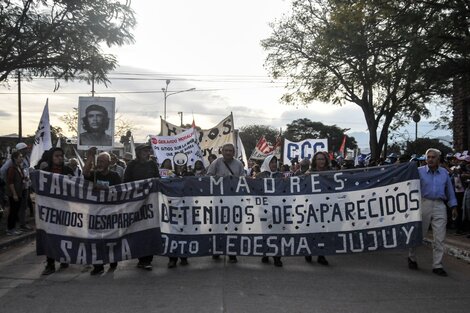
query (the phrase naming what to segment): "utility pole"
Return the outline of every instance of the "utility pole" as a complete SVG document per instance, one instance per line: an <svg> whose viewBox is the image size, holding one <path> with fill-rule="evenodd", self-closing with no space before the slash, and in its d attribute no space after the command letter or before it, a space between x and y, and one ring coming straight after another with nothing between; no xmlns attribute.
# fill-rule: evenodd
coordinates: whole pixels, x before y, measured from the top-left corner
<svg viewBox="0 0 470 313"><path fill-rule="evenodd" d="M180 121L181 119L180 126L183 127L183 112L178 112L178 113L180 116Z"/></svg>
<svg viewBox="0 0 470 313"><path fill-rule="evenodd" d="M19 141L22 141L22 120L21 95L21 76L20 71L17 72L18 86L18 121L19 129L18 133Z"/></svg>

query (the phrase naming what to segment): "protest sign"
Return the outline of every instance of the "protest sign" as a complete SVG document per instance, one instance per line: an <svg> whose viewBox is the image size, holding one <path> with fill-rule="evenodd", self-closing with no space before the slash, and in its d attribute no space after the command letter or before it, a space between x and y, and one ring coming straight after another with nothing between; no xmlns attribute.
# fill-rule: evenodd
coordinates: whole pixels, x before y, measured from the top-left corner
<svg viewBox="0 0 470 313"><path fill-rule="evenodd" d="M327 139L308 139L298 142L293 142L286 139L285 138L284 143L283 163L290 165L292 160L297 159L295 160L299 161L306 158L311 160L314 154L319 151L327 151L328 147L328 143Z"/></svg>
<svg viewBox="0 0 470 313"><path fill-rule="evenodd" d="M159 164L162 164L166 159L170 159L173 164L173 157L178 153L184 153L187 157L187 165L192 167L197 160L202 160L202 156L197 137L196 129L192 128L173 136L151 136L151 142L153 150Z"/></svg>

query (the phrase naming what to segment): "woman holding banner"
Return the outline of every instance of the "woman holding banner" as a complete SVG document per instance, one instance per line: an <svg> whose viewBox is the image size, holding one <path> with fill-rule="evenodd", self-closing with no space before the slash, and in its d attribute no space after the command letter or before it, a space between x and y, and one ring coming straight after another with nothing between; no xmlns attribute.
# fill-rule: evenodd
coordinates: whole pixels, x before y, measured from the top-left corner
<svg viewBox="0 0 470 313"><path fill-rule="evenodd" d="M329 158L327 153L322 151L320 151L315 153L312 159L311 165L311 169L309 173L316 172L325 171L330 170ZM327 260L324 255L320 255L317 257L317 261L319 264L327 266L329 264ZM305 256L305 258L306 262L311 263L312 263L312 256Z"/></svg>
<svg viewBox="0 0 470 313"><path fill-rule="evenodd" d="M64 160L64 152L61 148L55 147L57 148L51 148L48 153L49 158L47 162L47 166L42 170L49 172L65 175L73 176L74 174L73 170L69 167L65 165ZM42 275L49 275L55 272L55 261L52 257L47 257L47 263ZM63 269L68 268L69 264L65 263L60 263L60 268ZM47 256L47 251L45 255Z"/></svg>
<svg viewBox="0 0 470 313"><path fill-rule="evenodd" d="M284 177L282 173L278 171L278 160L275 155L270 155L266 157L261 166L261 172L255 176L257 177L255 178L280 178ZM283 265L282 260L281 262L281 257L277 256L273 256L274 262L274 266L278 267L282 267ZM269 263L269 257L265 256L263 257L262 258L262 263Z"/></svg>

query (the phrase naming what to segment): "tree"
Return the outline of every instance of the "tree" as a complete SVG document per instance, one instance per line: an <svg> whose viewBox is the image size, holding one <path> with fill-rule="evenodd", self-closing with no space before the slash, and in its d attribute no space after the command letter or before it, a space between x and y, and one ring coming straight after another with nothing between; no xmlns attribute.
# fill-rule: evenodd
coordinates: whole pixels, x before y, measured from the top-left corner
<svg viewBox="0 0 470 313"><path fill-rule="evenodd" d="M379 158L388 138L389 129L408 123L415 111L426 117L429 113L424 104L434 95L425 74L426 69L435 62L433 45L441 44L437 40L429 42L427 28L430 17L423 16L419 4L413 2L366 0L294 0L291 15L284 17L272 25L272 35L261 43L268 52L266 67L274 78L287 78L287 92L282 99L287 104L308 104L314 99L341 105L346 102L351 102L361 107L369 132L369 143L373 159Z"/></svg>
<svg viewBox="0 0 470 313"><path fill-rule="evenodd" d="M335 125L325 125L320 122L315 122L306 118L294 120L291 124L287 124L287 128L284 134L285 138L292 141L299 141L307 139L328 139L328 151L338 152L347 129L342 129ZM354 149L358 147L354 137L350 137L346 135L346 142L345 147L349 149Z"/></svg>
<svg viewBox="0 0 470 313"><path fill-rule="evenodd" d="M279 135L279 131L274 128L270 126L264 125L247 125L249 126L244 126L240 128L239 135L242 141L245 148L247 157L250 157L259 140L261 136L265 137L267 141L274 145L277 137Z"/></svg>
<svg viewBox="0 0 470 313"><path fill-rule="evenodd" d="M20 1L1 1L0 6L0 82L6 81L12 72L21 71L23 75L36 76L51 76L55 78L67 80L77 78L107 83L107 73L116 67L117 62L114 56L103 54L100 46L104 43L110 46L127 44L135 41L131 32L135 24L134 13L130 6L130 1L108 0L99 1L91 0L74 1L64 0L24 0Z"/></svg>
<svg viewBox="0 0 470 313"><path fill-rule="evenodd" d="M412 142L408 142L406 146L405 153L410 155L414 154L419 155L424 155L427 149L431 148L435 148L440 150L443 156L447 154L452 152L452 149L442 143L437 139L423 138L418 138L418 139Z"/></svg>

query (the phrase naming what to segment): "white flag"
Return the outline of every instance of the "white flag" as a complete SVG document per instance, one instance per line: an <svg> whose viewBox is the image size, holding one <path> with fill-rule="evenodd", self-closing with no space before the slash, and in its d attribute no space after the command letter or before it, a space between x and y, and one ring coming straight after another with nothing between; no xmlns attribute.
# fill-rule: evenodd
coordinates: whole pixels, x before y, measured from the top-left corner
<svg viewBox="0 0 470 313"><path fill-rule="evenodd" d="M32 150L30 160L30 167L34 167L38 162L41 158L43 153L48 150L52 148L51 131L49 117L48 103L48 99L47 99L38 128L35 134L34 144Z"/></svg>

